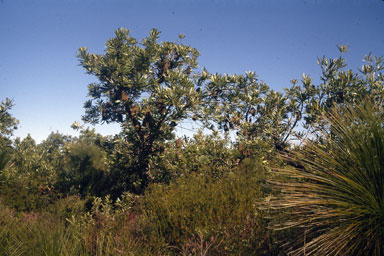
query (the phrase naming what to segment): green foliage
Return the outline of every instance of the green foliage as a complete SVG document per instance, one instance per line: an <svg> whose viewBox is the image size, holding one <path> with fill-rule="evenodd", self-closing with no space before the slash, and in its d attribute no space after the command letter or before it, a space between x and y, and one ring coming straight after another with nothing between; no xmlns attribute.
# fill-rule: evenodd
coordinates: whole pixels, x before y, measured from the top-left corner
<svg viewBox="0 0 384 256"><path fill-rule="evenodd" d="M105 178L105 184L102 195L110 195L113 200L117 199L119 197L125 192L129 191L135 193L139 193L141 190L141 179L137 172L137 168L134 149L121 134L109 138L105 138L99 143L99 147L105 152L104 158L107 172L104 172ZM153 178L149 174L148 179L153 182ZM148 166L149 170L153 167Z"/></svg>
<svg viewBox="0 0 384 256"><path fill-rule="evenodd" d="M17 129L18 120L15 119L9 112L13 105L12 101L7 98L6 99L4 103L3 100L0 104L0 137L4 137L12 135L13 131L13 130Z"/></svg>
<svg viewBox="0 0 384 256"><path fill-rule="evenodd" d="M22 141L15 139L13 153L9 165L2 172L0 176L1 181L0 186L1 187L0 196L5 204L18 210L25 211L43 209L54 200L55 200L56 196L52 189L55 178L52 168L53 166L45 159L43 154L40 154L40 149L29 135Z"/></svg>
<svg viewBox="0 0 384 256"><path fill-rule="evenodd" d="M199 100L199 94L195 84L195 75L192 71L197 68L197 58L199 54L197 50L185 45L168 42L157 43L160 33L155 29L151 30L148 37L143 39L140 45L130 34L128 29L117 29L114 37L106 42L106 53L103 55L89 54L86 48L80 48L78 55L81 65L86 69L88 73L96 76L100 82L89 85L89 95L92 99L85 103L86 113L84 120L94 123L103 122L115 122L120 123L129 146L133 147L134 163L128 171L137 177L135 181L140 184L136 192L142 192L150 180L147 172L150 159L163 151L162 143L173 137L172 132L179 121L187 117L189 112L197 107ZM124 182L129 183L129 179Z"/></svg>
<svg viewBox="0 0 384 256"><path fill-rule="evenodd" d="M8 99L0 103L0 255L281 255L283 238L292 242L292 254L347 255L383 255L383 191L384 141L383 118L384 92L383 59L368 55L359 73L348 69L344 57L318 59L322 72L320 85L314 85L310 76L304 74L300 86L296 79L284 93L272 90L251 71L241 75L211 74L205 69L198 71L198 50L181 43L158 42L160 33L154 28L140 43L125 29L117 29L114 38L107 41L105 54L92 54L80 47L78 54L81 66L99 81L89 85L84 120L91 123L119 123L122 129L119 135L105 137L75 122L71 127L81 132L77 138L53 132L39 145L29 136L24 139L10 139L18 121L9 113L13 103ZM184 118L198 121L210 129L212 134L197 133L191 138L175 138L174 129ZM270 229L272 214L282 233ZM299 138L303 144L293 148L290 141ZM341 54L347 50L345 46L339 46ZM273 178L273 187L266 181ZM301 123L305 129L298 130Z"/></svg>
<svg viewBox="0 0 384 256"><path fill-rule="evenodd" d="M63 156L63 146L69 139L68 137L57 133L52 133L42 143L37 145L33 138L29 135L21 141L18 137L13 143L14 153L12 159L12 166L7 171L9 177L23 176L39 178L38 177L42 178L42 185L51 187L56 182L56 173L58 169L62 164Z"/></svg>
<svg viewBox="0 0 384 256"><path fill-rule="evenodd" d="M66 227L66 225L60 220L55 218L47 213L42 214L32 212L19 214L3 206L0 201L0 254L3 255L54 255L89 255L84 253L83 254L82 246L73 234L74 230Z"/></svg>
<svg viewBox="0 0 384 256"><path fill-rule="evenodd" d="M165 154L161 160L158 172L163 171L167 171L172 179L178 177L187 176L193 173L198 174L217 179L219 179L227 175L234 170L238 163L238 152L232 148L227 138L222 138L216 133L209 135L205 135L200 131L191 138L179 138L169 143L166 147Z"/></svg>
<svg viewBox="0 0 384 256"><path fill-rule="evenodd" d="M254 170L253 174L245 174L237 173L218 180L195 174L184 177L168 185L152 185L143 198L144 217L142 221L144 237L153 248L162 254L181 255L195 255L204 251L207 253L202 255L243 255L258 254L262 255L273 254L274 248L272 235L267 229L266 220L255 206L256 201L262 197L261 185L255 175L259 170Z"/></svg>
<svg viewBox="0 0 384 256"><path fill-rule="evenodd" d="M98 196L102 194L104 188L106 167L105 162L105 153L98 146L86 141L78 141L67 145L63 163L62 170L59 175L59 179L56 186L61 192L66 194L71 193L78 194L84 197L89 195Z"/></svg>
<svg viewBox="0 0 384 256"><path fill-rule="evenodd" d="M18 120L15 119L9 112L13 105L12 101L6 98L5 102L0 102L0 177L1 175L1 171L6 167L10 160L12 152L11 144L11 140L9 138L12 134L15 129L17 129Z"/></svg>
<svg viewBox="0 0 384 256"><path fill-rule="evenodd" d="M244 75L219 75L221 74L210 75L206 73L204 77L206 81L204 104L202 114L205 118L205 124L213 128L212 123L217 123L219 128L226 132L231 131L237 131L237 139L242 144L247 143L249 149L256 148L260 145L260 140L268 142L271 148L282 150L288 146L288 142L301 117L300 112L303 106L293 98L285 96L281 93L272 90L263 82L259 82L254 72L248 72Z"/></svg>
<svg viewBox="0 0 384 256"><path fill-rule="evenodd" d="M346 69L347 65L345 59L341 56L337 58L319 58L318 63L322 69L321 81L320 85L314 85L310 76L303 74L301 87L296 79L292 80L292 86L285 89L285 94L271 90L263 81L259 82L254 72L248 72L244 75L232 75L210 74L205 70L199 78L199 82L204 85L204 94L203 107L199 115L195 115L195 119L201 119L210 129L215 129L214 123L220 129L226 132L237 131L237 139L241 144L246 143L249 149L257 148L261 140L269 143L273 149L282 150L287 150L291 139L302 139L308 136L318 135L319 130L327 129L329 124L322 118L333 106L348 104L359 105L361 101L367 97L374 99L378 104L382 104L384 96L383 88L384 76L382 72L384 68L382 57L374 57L369 55L364 58L365 63L358 72L354 72L350 69ZM298 131L298 126L303 119L304 130ZM346 52L346 46L339 46L340 53Z"/></svg>
<svg viewBox="0 0 384 256"><path fill-rule="evenodd" d="M301 137L309 134L314 135L319 134L323 129L328 129L329 123L323 116L327 113L335 106L341 106L350 104L358 107L366 98L372 99L378 104L383 104L384 98L384 76L383 72L384 68L383 61L383 57L375 57L370 54L364 57L364 63L359 72L355 72L350 69L346 69L347 65L345 59L341 56L337 58L328 58L324 57L317 59L322 71L321 82L318 86L312 83L312 78L307 75L303 74L302 81L302 86L296 85L297 80L293 80L293 86L286 90L287 96L295 99L304 107L301 114L304 119L304 131L301 132ZM346 46L340 46L339 49L342 55L346 50Z"/></svg>
<svg viewBox="0 0 384 256"><path fill-rule="evenodd" d="M13 153L13 149L11 146L11 142L9 139L3 138L0 148L0 177L4 175L1 171L6 168L10 161Z"/></svg>
<svg viewBox="0 0 384 256"><path fill-rule="evenodd" d="M84 245L85 249L89 255L151 255L146 250L146 246L139 241L135 236L136 224L136 216L132 209L138 197L128 193L126 193L114 203L110 200L109 196L103 198L94 198L93 205L90 211L80 216L73 217L69 220L70 226L74 228L78 231L77 236L78 240Z"/></svg>
<svg viewBox="0 0 384 256"><path fill-rule="evenodd" d="M334 108L327 119L331 126L330 133L323 135L328 138L325 144L310 144L300 153L291 156L302 164L302 168L276 170L279 175L289 178L287 182L277 184L282 193L282 197L271 201L271 208L290 208L294 209L291 216L282 226L296 226L304 229L304 241L296 241L294 255L382 255L384 251L383 245L384 237L384 186L384 145L383 106L367 99L362 107L350 106Z"/></svg>
<svg viewBox="0 0 384 256"><path fill-rule="evenodd" d="M72 210L73 215L66 220L57 212L55 214L30 212L26 213L17 213L5 207L0 203L0 255L29 255L33 256L48 255L60 255L67 256L77 255L81 256L96 255L154 255L145 249L145 244L139 243L137 239L133 237L133 227L132 216L129 212L134 197L126 195L120 200L114 204L108 199L101 200L100 198L95 199L94 206L89 213L80 212ZM58 200L55 206L61 209L68 208L68 204L80 206L85 203L78 198L74 197Z"/></svg>

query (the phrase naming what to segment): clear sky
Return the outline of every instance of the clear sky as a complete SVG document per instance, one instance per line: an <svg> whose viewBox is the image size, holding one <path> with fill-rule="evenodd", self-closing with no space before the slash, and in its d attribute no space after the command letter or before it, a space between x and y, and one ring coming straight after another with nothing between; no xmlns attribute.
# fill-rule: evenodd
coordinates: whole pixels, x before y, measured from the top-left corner
<svg viewBox="0 0 384 256"><path fill-rule="evenodd" d="M202 53L198 63L213 73L243 73L248 70L255 71L257 75L273 89L281 91L285 87L290 87L290 79L299 78L304 72L314 77L314 81L318 81L320 70L316 63L318 56L338 57L337 44L347 44L350 50L345 56L353 69L361 66L364 55L370 52L379 56L384 55L384 1L380 0L234 0L151 0L0 0L0 101L8 97L14 100L15 105L11 112L20 122L19 129L15 132L15 136L24 137L29 133L39 142L54 130L66 134L76 134L69 126L75 121L80 121L84 111L83 107L87 93L87 85L95 80L92 76L86 75L76 56L77 49L83 46L88 47L91 53L103 53L106 41L114 35L114 30L121 27L129 28L132 35L140 40L147 35L151 28L157 28L162 32L161 41L177 41L179 32L185 35L184 43L196 48ZM113 134L119 131L118 126L104 125L95 129L104 134Z"/></svg>

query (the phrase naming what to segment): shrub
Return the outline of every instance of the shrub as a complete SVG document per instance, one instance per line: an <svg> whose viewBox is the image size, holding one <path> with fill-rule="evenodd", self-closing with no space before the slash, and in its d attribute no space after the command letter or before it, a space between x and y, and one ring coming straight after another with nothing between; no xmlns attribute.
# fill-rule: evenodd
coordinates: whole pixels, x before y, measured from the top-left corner
<svg viewBox="0 0 384 256"><path fill-rule="evenodd" d="M271 234L267 229L267 221L257 209L255 203L262 195L260 180L256 178L255 172L261 172L261 167L249 173L233 173L219 180L202 175L193 174L176 180L169 185L157 184L150 186L143 199L144 218L141 224L144 237L153 248L165 254L186 255L234 255L249 255L253 254L266 255L276 253Z"/></svg>
<svg viewBox="0 0 384 256"><path fill-rule="evenodd" d="M90 211L80 216L75 216L69 220L70 226L77 231L74 235L84 246L86 252L90 255L153 255L146 250L147 246L140 241L135 235L135 229L137 228L136 219L137 217L132 208L137 198L132 194L125 193L122 198L113 203L108 196L104 198L95 198L92 207Z"/></svg>
<svg viewBox="0 0 384 256"><path fill-rule="evenodd" d="M237 164L238 153L231 146L228 138L222 138L216 133L205 135L200 131L191 138L178 139L167 145L164 156L161 162L159 161L161 165L157 172L164 172L166 169L172 178L187 176L192 173L200 174L211 177L215 179L219 179L232 171Z"/></svg>
<svg viewBox="0 0 384 256"><path fill-rule="evenodd" d="M105 153L97 146L86 141L82 141L70 144L67 148L64 164L60 173L56 186L62 193L74 193L85 197L89 195L98 196L104 191L105 175Z"/></svg>

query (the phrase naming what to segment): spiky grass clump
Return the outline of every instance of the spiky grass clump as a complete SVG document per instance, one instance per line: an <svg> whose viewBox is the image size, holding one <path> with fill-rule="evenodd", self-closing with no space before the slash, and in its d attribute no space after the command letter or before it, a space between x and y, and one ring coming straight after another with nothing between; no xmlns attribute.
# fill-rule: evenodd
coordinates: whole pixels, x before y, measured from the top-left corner
<svg viewBox="0 0 384 256"><path fill-rule="evenodd" d="M293 242L291 249L292 255L384 255L384 117L383 108L367 102L363 107L357 107L336 108L327 118L330 124L330 129L326 136L328 141L324 144L310 144L303 152L294 154L292 158L302 164L301 168L275 170L281 176L286 177L285 182L275 183L281 189L282 195L271 202L271 208L286 208L291 210L288 219L280 228L295 227L303 228L304 240Z"/></svg>

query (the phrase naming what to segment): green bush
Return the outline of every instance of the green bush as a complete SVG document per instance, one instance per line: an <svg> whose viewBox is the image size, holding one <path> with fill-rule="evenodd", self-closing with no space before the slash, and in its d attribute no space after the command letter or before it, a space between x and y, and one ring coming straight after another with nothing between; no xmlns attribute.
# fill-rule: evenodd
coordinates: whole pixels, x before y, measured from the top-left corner
<svg viewBox="0 0 384 256"><path fill-rule="evenodd" d="M54 170L57 165L53 164L47 157L52 155L48 153L46 148L39 147L31 137L29 135L21 141L16 139L10 154L8 163L0 173L0 197L5 205L18 211L38 211L44 209L58 198L57 194L53 189L53 185L56 180L56 170Z"/></svg>
<svg viewBox="0 0 384 256"><path fill-rule="evenodd" d="M136 198L133 194L125 193L122 197L114 202L108 196L104 198L95 198L92 207L90 211L79 216L75 216L68 220L71 227L76 230L75 236L84 246L86 252L90 255L154 255L147 251L147 245L141 241L135 233L137 228L137 217L133 210Z"/></svg>
<svg viewBox="0 0 384 256"><path fill-rule="evenodd" d="M233 170L237 163L238 152L231 147L228 138L222 138L216 133L209 135L205 135L200 131L191 138L178 139L167 145L164 156L161 162L162 164L157 172L167 170L172 178L187 176L192 173L202 174L213 178L218 179L226 175Z"/></svg>
<svg viewBox="0 0 384 256"><path fill-rule="evenodd" d="M80 141L69 144L66 148L66 152L63 165L59 174L58 181L56 184L57 189L63 193L68 194L78 194L83 197L90 195L95 196L100 196L104 191L106 166L105 163L105 153L98 146L86 141Z"/></svg>
<svg viewBox="0 0 384 256"><path fill-rule="evenodd" d="M150 187L143 199L143 219L141 225L144 236L149 245L164 254L185 255L270 255L277 254L277 248L273 241L272 233L267 230L267 220L257 208L256 203L262 196L262 191L260 181L255 173L264 171L260 168L248 173L233 173L219 180L202 175L193 174L179 179L169 185L157 184Z"/></svg>

